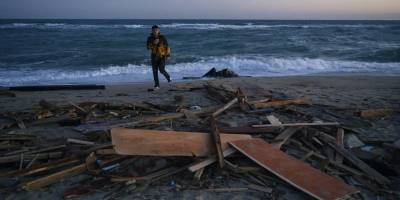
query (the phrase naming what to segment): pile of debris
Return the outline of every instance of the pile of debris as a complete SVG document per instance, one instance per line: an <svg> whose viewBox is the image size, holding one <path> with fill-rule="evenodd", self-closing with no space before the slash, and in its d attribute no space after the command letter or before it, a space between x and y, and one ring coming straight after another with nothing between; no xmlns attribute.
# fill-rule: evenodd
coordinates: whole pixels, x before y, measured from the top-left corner
<svg viewBox="0 0 400 200"><path fill-rule="evenodd" d="M383 196L389 199L398 199L400 195L395 189L389 177L398 177L400 141L375 145L365 145L357 136L357 131L336 121L323 121L302 111L314 107L310 100L302 98L296 99L278 99L273 97L252 100L239 88L235 90L223 85L207 84L203 87L193 88L178 88L170 91L203 91L219 105L204 107L183 104L184 97L177 95L173 104L159 105L148 102L114 105L102 102L84 102L77 104L71 102L67 105L61 107L43 100L39 102L41 109L31 113L2 113L0 120L0 133L1 193L42 188L80 174L87 174L91 177L64 191L64 198L70 198L92 193L102 187L111 189L104 198L115 198L125 193L135 192L136 186L148 186L158 181L164 181L176 174L193 173L192 184L174 186L180 190L203 190L215 192L239 192L254 191L262 194L264 198L276 199L284 193L280 187L292 186L312 197L320 199L368 198L372 196ZM60 126L73 126L75 130L82 132L87 139L69 138L43 142L33 134L23 133L27 127L43 126L56 123ZM242 187L232 187L223 183L209 183L207 171L229 179L233 179L243 183ZM357 113L361 116L370 117L387 114L387 109Z"/></svg>

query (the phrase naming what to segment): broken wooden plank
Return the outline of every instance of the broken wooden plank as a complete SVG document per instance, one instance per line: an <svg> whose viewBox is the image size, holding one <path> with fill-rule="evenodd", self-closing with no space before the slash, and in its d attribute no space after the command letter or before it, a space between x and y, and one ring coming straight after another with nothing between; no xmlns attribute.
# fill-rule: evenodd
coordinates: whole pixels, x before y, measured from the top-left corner
<svg viewBox="0 0 400 200"><path fill-rule="evenodd" d="M339 126L340 124L336 122L316 122L312 123L297 123L279 124L266 124L256 125L252 125L252 127L283 127L300 126Z"/></svg>
<svg viewBox="0 0 400 200"><path fill-rule="evenodd" d="M245 126L243 127L219 127L219 130L224 133L239 134L255 134L272 133L277 133L280 129L281 131L281 127L264 127L260 128L250 127Z"/></svg>
<svg viewBox="0 0 400 200"><path fill-rule="evenodd" d="M342 148L344 148L344 129L342 128L338 128L336 138L336 145ZM335 155L335 161L339 163L342 163L343 161L343 156L339 153L336 152Z"/></svg>
<svg viewBox="0 0 400 200"><path fill-rule="evenodd" d="M354 165L358 167L361 171L365 172L369 177L371 177L379 183L383 185L389 184L390 182L390 180L368 165L364 162L358 158L353 154L347 150L341 147L335 145L331 143L323 137L320 138L325 141L327 144L333 148Z"/></svg>
<svg viewBox="0 0 400 200"><path fill-rule="evenodd" d="M90 141L86 141L72 138L68 138L67 141L67 143L71 143L85 145L91 146L95 145L95 143Z"/></svg>
<svg viewBox="0 0 400 200"><path fill-rule="evenodd" d="M250 102L251 105L256 109L266 108L277 107L285 106L290 105L307 105L311 104L311 101L307 99L301 98L297 99L287 100L279 100L264 102Z"/></svg>
<svg viewBox="0 0 400 200"><path fill-rule="evenodd" d="M20 177L32 175L37 173L52 170L66 165L75 164L80 161L79 159L72 157L68 157L70 158L66 158L47 163L37 165L28 169L14 171L3 174L0 175L1 178L1 176L12 177Z"/></svg>
<svg viewBox="0 0 400 200"><path fill-rule="evenodd" d="M269 115L268 114L267 119L270 123L270 124L275 125L281 125L282 124L278 118L273 115Z"/></svg>
<svg viewBox="0 0 400 200"><path fill-rule="evenodd" d="M229 142L232 146L251 159L263 167L287 182L315 198L327 200L340 199L359 192L358 190L337 179L326 174L312 167L305 163L294 158L275 148L261 139L251 139L249 140L242 140Z"/></svg>
<svg viewBox="0 0 400 200"><path fill-rule="evenodd" d="M212 135L208 133L188 132L166 131L136 129L114 128L111 131L112 143L116 152L123 155L143 155L166 156L207 156L215 154L216 152L215 146L212 139ZM250 135L230 134L224 134L220 133L221 141L222 150L229 148L227 142L230 141L252 138Z"/></svg>
<svg viewBox="0 0 400 200"><path fill-rule="evenodd" d="M189 167L188 168L189 171L193 172L198 171L198 170L210 165L217 161L217 156L215 155L210 156L210 157L195 163ZM236 150L232 148L228 148L223 152L223 156L226 157L236 152Z"/></svg>
<svg viewBox="0 0 400 200"><path fill-rule="evenodd" d="M294 134L299 130L302 128L300 127L290 127L286 129L285 130L273 139L272 145L276 148L280 149L285 142Z"/></svg>
<svg viewBox="0 0 400 200"><path fill-rule="evenodd" d="M48 175L32 181L27 182L22 185L22 188L26 190L31 190L47 186L60 181L63 179L78 175L87 171L89 167L91 167L96 164L96 160L95 156L93 159L94 154L90 154L86 159L85 163L80 164L64 170ZM103 167L116 161L122 159L127 158L124 156L120 156L118 157L110 158L109 160L105 160L101 163L100 167Z"/></svg>
<svg viewBox="0 0 400 200"><path fill-rule="evenodd" d="M224 166L224 159L223 152L221 144L221 139L219 131L217 126L216 121L214 117L211 117L210 122L211 120L211 132L213 140L214 143L217 151L217 156L219 163L220 168L223 168Z"/></svg>
<svg viewBox="0 0 400 200"><path fill-rule="evenodd" d="M31 190L43 187L57 182L64 178L65 178L77 175L82 173L86 171L87 169L86 162L82 164L78 165L68 169L52 174L38 179L28 182L23 185L23 189L27 190Z"/></svg>
<svg viewBox="0 0 400 200"><path fill-rule="evenodd" d="M238 102L238 98L235 98L226 104L221 108L216 111L211 115L214 117L216 117L223 112L228 109L236 103Z"/></svg>
<svg viewBox="0 0 400 200"><path fill-rule="evenodd" d="M62 156L63 153L61 152L49 152L51 153L46 153L34 154L24 155L24 159L30 160L36 157L37 160L50 159L54 158L58 158ZM20 161L21 157L21 155L11 155L13 156L0 157L0 164L18 162L16 161Z"/></svg>
<svg viewBox="0 0 400 200"><path fill-rule="evenodd" d="M88 111L81 107L70 101L69 104L73 106L75 108L81 112L86 115L87 113L88 115Z"/></svg>

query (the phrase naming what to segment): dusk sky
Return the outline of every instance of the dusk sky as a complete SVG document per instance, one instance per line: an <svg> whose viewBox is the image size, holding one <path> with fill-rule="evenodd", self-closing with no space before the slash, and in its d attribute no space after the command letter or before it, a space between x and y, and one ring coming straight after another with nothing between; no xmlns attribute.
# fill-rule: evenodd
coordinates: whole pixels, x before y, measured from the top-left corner
<svg viewBox="0 0 400 200"><path fill-rule="evenodd" d="M135 19L400 19L400 0L0 0L0 18L68 18Z"/></svg>

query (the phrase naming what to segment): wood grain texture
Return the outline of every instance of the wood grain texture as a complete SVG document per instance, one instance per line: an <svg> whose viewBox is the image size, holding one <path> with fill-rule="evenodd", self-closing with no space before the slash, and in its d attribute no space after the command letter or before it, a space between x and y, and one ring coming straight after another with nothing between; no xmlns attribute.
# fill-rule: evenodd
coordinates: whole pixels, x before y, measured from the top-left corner
<svg viewBox="0 0 400 200"><path fill-rule="evenodd" d="M359 192L357 189L352 187L337 179L326 174L295 158L288 155L261 139L252 139L248 140L244 140L229 142L232 146L251 159L263 167L276 175L295 187L318 199L331 200L344 198L352 194Z"/></svg>
<svg viewBox="0 0 400 200"><path fill-rule="evenodd" d="M137 129L113 128L111 131L112 143L116 152L117 153L123 155L137 155L160 156L196 156L203 157L212 155L216 153L216 149L211 134L207 133L191 132L164 131ZM250 139L251 135L237 134L220 134L222 150L226 150L228 146L227 142L237 140Z"/></svg>

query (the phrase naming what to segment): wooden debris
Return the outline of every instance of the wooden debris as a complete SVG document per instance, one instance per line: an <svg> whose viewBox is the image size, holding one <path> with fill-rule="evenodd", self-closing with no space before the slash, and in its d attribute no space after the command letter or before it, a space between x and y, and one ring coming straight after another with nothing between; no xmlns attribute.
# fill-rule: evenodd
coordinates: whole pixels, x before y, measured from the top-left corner
<svg viewBox="0 0 400 200"><path fill-rule="evenodd" d="M53 112L59 110L60 108L54 104L47 101L43 99L42 98L39 102L39 106L43 109L48 110Z"/></svg>
<svg viewBox="0 0 400 200"><path fill-rule="evenodd" d="M88 111L81 107L72 102L69 102L70 106L71 105L80 111L84 114L86 114L84 115L88 114Z"/></svg>
<svg viewBox="0 0 400 200"><path fill-rule="evenodd" d="M62 171L52 174L24 184L23 189L27 190L31 190L39 188L44 187L57 182L65 178L77 175L82 173L86 171L87 169L86 164L84 163Z"/></svg>
<svg viewBox="0 0 400 200"><path fill-rule="evenodd" d="M252 125L252 127L284 127L301 126L336 126L340 125L339 123L335 122L315 122L313 123L298 123L280 124L268 124L256 125Z"/></svg>
<svg viewBox="0 0 400 200"><path fill-rule="evenodd" d="M270 124L275 125L281 125L282 124L278 118L273 115L268 115L267 118L270 123Z"/></svg>
<svg viewBox="0 0 400 200"><path fill-rule="evenodd" d="M286 100L279 100L263 102L250 102L251 105L256 109L266 108L277 107L285 106L290 105L309 105L311 104L310 100L302 98L298 98L300 99Z"/></svg>
<svg viewBox="0 0 400 200"><path fill-rule="evenodd" d="M32 175L41 172L43 172L59 168L64 166L78 163L80 160L76 158L72 157L68 157L59 160L34 166L28 169L14 171L4 174L4 176L11 177L11 176L16 177L20 177Z"/></svg>
<svg viewBox="0 0 400 200"><path fill-rule="evenodd" d="M23 184L22 188L26 190L31 190L47 186L60 181L63 179L78 175L85 172L95 164L96 160L95 157L93 160L93 154L92 154L87 157L87 158L85 163L78 165L72 167L52 174L46 176ZM108 160L102 161L102 163L100 167L108 165L114 162L126 158L122 156L118 157L115 157Z"/></svg>
<svg viewBox="0 0 400 200"><path fill-rule="evenodd" d="M219 127L219 129L221 132L235 134L256 134L271 133L275 133L280 132L278 131L282 129L279 127L263 127L259 128L251 127Z"/></svg>
<svg viewBox="0 0 400 200"><path fill-rule="evenodd" d="M50 159L59 158L61 157L63 153L61 152L52 152L48 153L40 153L35 155L35 154L24 155L23 158L24 159L30 160L34 158L38 159L36 160ZM0 157L0 164L8 163L17 162L21 160L21 155L14 155L12 156Z"/></svg>
<svg viewBox="0 0 400 200"><path fill-rule="evenodd" d="M235 98L235 96L234 91L227 91L226 88L224 88L212 85L213 84L208 84L204 85L205 88L210 97L215 100L222 103L228 103L230 100Z"/></svg>
<svg viewBox="0 0 400 200"><path fill-rule="evenodd" d="M68 138L67 141L67 143L71 143L85 145L91 146L95 145L95 143L90 141L79 140L79 139Z"/></svg>
<svg viewBox="0 0 400 200"><path fill-rule="evenodd" d="M379 183L383 185L391 183L389 179L385 177L374 169L358 158L350 152L343 148L332 144L332 143L326 140L326 138L320 138L322 139L330 146L333 148L354 165L371 177Z"/></svg>
<svg viewBox="0 0 400 200"><path fill-rule="evenodd" d="M393 110L388 108L379 108L377 109L370 109L361 111L357 113L356 114L361 117L366 119L370 119L384 117L392 114L393 112Z"/></svg>
<svg viewBox="0 0 400 200"><path fill-rule="evenodd" d="M302 128L300 127L289 127L280 134L273 139L272 145L276 148L280 149L281 148L283 144L285 144L288 139L295 133Z"/></svg>
<svg viewBox="0 0 400 200"><path fill-rule="evenodd" d="M249 140L244 140L229 142L232 146L251 159L263 167L276 175L295 187L301 190L315 198L320 199L338 199L345 198L352 194L358 193L358 190L333 177L329 176L310 166L290 156L275 148L271 145L260 139L251 139Z"/></svg>
<svg viewBox="0 0 400 200"><path fill-rule="evenodd" d="M214 118L216 117L223 112L228 109L236 103L238 102L238 98L235 98L229 102L221 108L214 112L212 115Z"/></svg>
<svg viewBox="0 0 400 200"><path fill-rule="evenodd" d="M340 148L344 148L344 130L343 128L339 128L337 132L336 139L336 145ZM336 153L335 156L335 161L339 163L342 163L343 161L343 157L340 153Z"/></svg>
<svg viewBox="0 0 400 200"><path fill-rule="evenodd" d="M188 169L189 171L194 172L199 170L203 168L212 164L217 161L217 156L215 155L211 156L210 157L195 163L192 165L188 167ZM232 148L228 148L223 152L223 156L226 157L236 152L236 150Z"/></svg>
<svg viewBox="0 0 400 200"><path fill-rule="evenodd" d="M212 135L208 133L187 132L167 131L145 130L137 129L113 128L111 131L112 143L116 152L123 155L143 155L166 156L209 156L217 152L214 143L212 140ZM224 134L220 133L221 141L221 146L223 150L228 148L227 142L236 140L252 138L250 135L230 134Z"/></svg>
<svg viewBox="0 0 400 200"><path fill-rule="evenodd" d="M214 143L217 151L217 155L219 163L220 168L223 168L224 166L224 161L223 150L221 144L221 139L219 131L217 126L216 121L214 117L211 117L211 132L213 140Z"/></svg>

